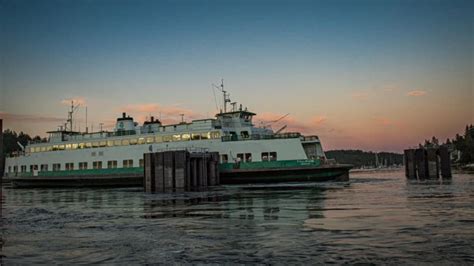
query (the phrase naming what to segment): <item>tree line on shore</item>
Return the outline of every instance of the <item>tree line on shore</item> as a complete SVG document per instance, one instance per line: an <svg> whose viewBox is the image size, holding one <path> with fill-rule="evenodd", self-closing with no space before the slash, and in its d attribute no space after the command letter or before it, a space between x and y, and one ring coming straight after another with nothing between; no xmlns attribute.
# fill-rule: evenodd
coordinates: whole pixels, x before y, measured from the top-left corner
<svg viewBox="0 0 474 266"><path fill-rule="evenodd" d="M355 168L367 167L390 166L397 166L403 164L403 156L402 154L387 152L382 152L376 153L371 151L353 150L333 150L325 152L327 159L335 159L338 163L347 164L352 164Z"/></svg>
<svg viewBox="0 0 474 266"><path fill-rule="evenodd" d="M12 154L10 153L22 150L18 144L19 143L24 146L25 146L30 142L45 142L48 140L45 138L41 138L40 136L36 136L32 137L29 135L21 131L20 133L7 129L3 131L3 145L4 149L3 151L5 155L8 154Z"/></svg>

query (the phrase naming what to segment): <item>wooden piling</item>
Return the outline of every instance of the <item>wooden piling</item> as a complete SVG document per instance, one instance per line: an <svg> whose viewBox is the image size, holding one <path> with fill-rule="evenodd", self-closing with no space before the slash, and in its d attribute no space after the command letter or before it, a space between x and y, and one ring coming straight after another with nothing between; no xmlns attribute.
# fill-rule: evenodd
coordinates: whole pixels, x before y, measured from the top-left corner
<svg viewBox="0 0 474 266"><path fill-rule="evenodd" d="M427 170L427 177L431 179L439 179L439 163L438 158L437 149L436 149L431 148L426 150Z"/></svg>
<svg viewBox="0 0 474 266"><path fill-rule="evenodd" d="M164 159L164 164L163 162L164 170L164 187L165 191L170 190L174 188L174 178L173 174L174 170L174 164L173 166L174 156L173 151L167 151L163 153Z"/></svg>
<svg viewBox="0 0 474 266"><path fill-rule="evenodd" d="M178 151L174 152L174 176L175 184L174 188L179 189L184 189L185 187L185 176L187 171L186 170L186 151Z"/></svg>
<svg viewBox="0 0 474 266"><path fill-rule="evenodd" d="M413 149L408 149L404 151L405 171L406 177L409 179L415 179L417 178L416 167L415 154L415 150Z"/></svg>
<svg viewBox="0 0 474 266"><path fill-rule="evenodd" d="M150 193L154 191L154 183L155 177L154 166L154 154L152 153L145 153L144 156L144 183L143 181L144 187L144 191Z"/></svg>
<svg viewBox="0 0 474 266"><path fill-rule="evenodd" d="M208 185L208 166L207 162L208 160L207 156L203 156L203 157L201 160L201 186L203 187L207 187Z"/></svg>
<svg viewBox="0 0 474 266"><path fill-rule="evenodd" d="M441 146L439 149L440 164L441 172L441 176L444 178L450 178L452 177L451 168L451 163L450 154L448 148L444 146Z"/></svg>
<svg viewBox="0 0 474 266"><path fill-rule="evenodd" d="M415 151L416 168L417 170L417 175L419 179L424 179L428 177L426 154L426 150L422 148L420 148Z"/></svg>
<svg viewBox="0 0 474 266"><path fill-rule="evenodd" d="M164 186L165 188L164 181L164 158L163 153L155 153L155 191L158 192L164 192Z"/></svg>
<svg viewBox="0 0 474 266"><path fill-rule="evenodd" d="M5 166L5 160L3 142L3 119L0 119L0 186L1 184L1 180L4 174Z"/></svg>

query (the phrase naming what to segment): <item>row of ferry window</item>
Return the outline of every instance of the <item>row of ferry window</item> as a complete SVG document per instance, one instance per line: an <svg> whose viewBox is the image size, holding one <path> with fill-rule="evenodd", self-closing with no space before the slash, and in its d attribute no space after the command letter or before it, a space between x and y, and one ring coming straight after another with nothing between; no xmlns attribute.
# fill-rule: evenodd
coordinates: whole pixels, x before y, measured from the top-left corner
<svg viewBox="0 0 474 266"><path fill-rule="evenodd" d="M252 154L250 153L237 153L237 155L234 160L236 161L234 162L252 162ZM261 161L276 161L277 159L277 152L262 152L261 155ZM226 154L222 154L221 157L221 162L224 163L228 163L229 161L229 156Z"/></svg>
<svg viewBox="0 0 474 266"><path fill-rule="evenodd" d="M88 162L79 162L76 169L74 163L65 163L63 169L60 163L56 163L52 164L52 171L71 170L75 170L80 169L78 170L95 169L103 169L103 161L93 161L92 164L92 168L89 168ZM143 167L144 163L143 159L139 159L138 165L135 167L133 159L122 160L122 168ZM30 165L29 172L34 172L32 171L38 170L42 172L45 171L49 171L49 164L42 164L40 165ZM118 168L118 160L111 160L107 162L107 168L109 169ZM18 172L18 166L8 166L8 172L11 173L13 172L16 173ZM27 165L20 165L20 172L23 173L27 172Z"/></svg>
<svg viewBox="0 0 474 266"><path fill-rule="evenodd" d="M90 148L108 147L119 146L135 145L140 144L148 144L166 142L183 141L196 140L219 139L222 137L219 131L213 131L215 132L197 133L192 133L177 134L161 136L153 136L136 138L101 141L79 143L63 144L48 146L34 147L30 147L27 151L32 153L37 152L41 152L61 150L81 149Z"/></svg>

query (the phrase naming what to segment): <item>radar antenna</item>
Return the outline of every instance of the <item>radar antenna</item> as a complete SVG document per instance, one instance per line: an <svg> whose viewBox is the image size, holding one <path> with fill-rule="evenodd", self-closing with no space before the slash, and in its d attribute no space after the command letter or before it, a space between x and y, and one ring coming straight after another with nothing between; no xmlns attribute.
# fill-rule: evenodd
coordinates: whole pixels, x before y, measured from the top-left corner
<svg viewBox="0 0 474 266"><path fill-rule="evenodd" d="M69 131L73 132L73 113L79 108L80 104L74 105L74 101L71 101L71 108L69 112L68 110L68 117L66 125L69 124ZM67 131L67 127L65 127L66 132Z"/></svg>
<svg viewBox="0 0 474 266"><path fill-rule="evenodd" d="M219 86L212 84L215 87L223 93L223 103L224 113L227 112L227 103L230 103L231 101L229 96L231 95L226 91L224 89L224 79L221 79L221 85ZM221 111L222 113L222 110Z"/></svg>

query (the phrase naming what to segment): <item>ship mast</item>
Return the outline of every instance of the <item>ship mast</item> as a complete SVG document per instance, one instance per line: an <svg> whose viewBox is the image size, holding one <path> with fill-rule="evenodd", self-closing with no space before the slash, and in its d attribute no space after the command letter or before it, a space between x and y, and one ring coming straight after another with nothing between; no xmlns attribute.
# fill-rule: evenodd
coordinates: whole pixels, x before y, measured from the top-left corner
<svg viewBox="0 0 474 266"><path fill-rule="evenodd" d="M224 90L224 81L222 78L221 83L221 85L220 85L222 93L223 93L224 107L224 113L228 112L227 111L227 103L230 103L231 101L229 95L230 97L229 93L226 93L228 92Z"/></svg>
<svg viewBox="0 0 474 266"><path fill-rule="evenodd" d="M77 109L80 105L81 104L76 105L75 107L74 102L75 101L71 101L71 109L72 110L68 111L68 117L65 128L66 132L67 130L67 124L69 124L69 131L72 132L73 130L73 114Z"/></svg>

